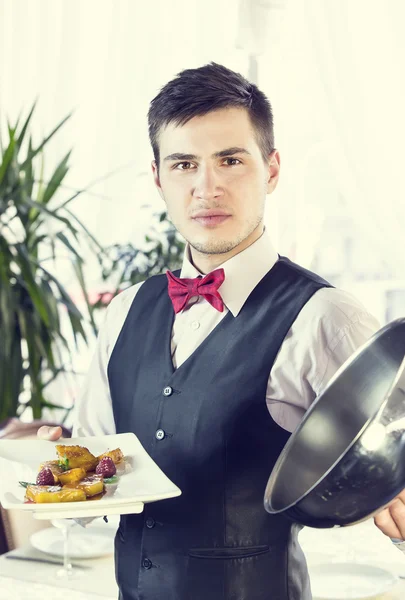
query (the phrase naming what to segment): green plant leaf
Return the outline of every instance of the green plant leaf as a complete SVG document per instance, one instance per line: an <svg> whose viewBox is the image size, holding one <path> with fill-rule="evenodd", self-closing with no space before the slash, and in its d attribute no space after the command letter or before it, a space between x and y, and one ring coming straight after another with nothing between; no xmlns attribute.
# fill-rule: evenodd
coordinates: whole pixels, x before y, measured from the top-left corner
<svg viewBox="0 0 405 600"><path fill-rule="evenodd" d="M82 266L82 261L80 257L76 260L73 263L74 270L76 274L79 284L84 296L90 319L90 321L93 331L96 336L98 332L96 324L94 320L92 308L90 304L87 290L84 277Z"/></svg>
<svg viewBox="0 0 405 600"><path fill-rule="evenodd" d="M72 213L69 209L66 209L66 211L78 224L81 227L88 237L103 254L105 251L104 249L86 227L77 217L77 216Z"/></svg>
<svg viewBox="0 0 405 600"><path fill-rule="evenodd" d="M77 233L67 218L59 215L57 212L48 208L39 202L35 201L31 199L27 198L26 200L26 204L31 207L36 208L40 212L42 212L49 216L58 220L66 225L72 232ZM32 221L34 220L31 216L30 219Z"/></svg>
<svg viewBox="0 0 405 600"><path fill-rule="evenodd" d="M38 266L56 286L61 296L60 300L66 307L70 314L72 314L81 321L83 317L80 311L74 303L62 284L47 270L41 265Z"/></svg>
<svg viewBox="0 0 405 600"><path fill-rule="evenodd" d="M0 166L0 185L1 185L11 162L14 156L15 150L15 146L16 146L14 137L12 136L8 145L3 155L2 162Z"/></svg>
<svg viewBox="0 0 405 600"><path fill-rule="evenodd" d="M27 198L31 197L35 181L34 174L34 166L32 161L29 161L24 169L22 169L22 173L24 173L25 177L25 191ZM30 152L32 149L32 138L30 135L28 143L28 151Z"/></svg>
<svg viewBox="0 0 405 600"><path fill-rule="evenodd" d="M9 122L4 130L6 140L1 139L0 180L0 420L12 416L20 416L25 410L32 409L33 417L39 419L44 408L64 410L66 417L71 407L61 407L44 396L44 390L52 381L70 371L70 359L66 357L65 348L70 353L79 340L87 341L84 323L89 321L96 334L93 309L89 301L81 254L85 242L96 257L101 268L106 257L102 246L73 212L66 209L66 203L72 201L73 197L51 209L57 191L63 188L62 184L68 171L69 153L59 161L48 182L44 183L45 152L49 142L70 116L63 119L35 148L30 130L36 105L35 101L25 117L12 126ZM45 261L57 255L62 245L86 298L88 314L83 315L65 289L57 274L53 275L45 266ZM76 199L83 190L74 193ZM21 391L27 396L21 401ZM66 311L67 319L60 317ZM65 326L69 335L64 335Z"/></svg>
<svg viewBox="0 0 405 600"><path fill-rule="evenodd" d="M46 279L42 279L40 285L43 291L43 295L47 302L47 311L49 317L50 329L55 332L60 332L60 320L57 302L54 292L48 281Z"/></svg>
<svg viewBox="0 0 405 600"><path fill-rule="evenodd" d="M39 266L55 284L61 296L60 301L67 307L68 315L70 321L76 347L78 344L78 337L81 336L84 341L87 342L87 337L82 324L83 316L66 291L61 283L48 271L41 265Z"/></svg>
<svg viewBox="0 0 405 600"><path fill-rule="evenodd" d="M50 402L46 400L44 400L42 404L42 407L51 409L66 410L71 410L72 407L68 407Z"/></svg>
<svg viewBox="0 0 405 600"><path fill-rule="evenodd" d="M5 332L4 324L0 322L2 334L8 333L12 336L10 342L6 345L0 344L0 392L1 396L0 409L0 421L10 416L16 416L18 410L19 398L22 387L23 375L21 349L21 335L18 327L14 324L11 331Z"/></svg>
<svg viewBox="0 0 405 600"><path fill-rule="evenodd" d="M41 199L41 204L47 205L55 193L59 188L69 169L67 165L69 159L72 151L69 151L56 168L53 174L44 191L43 196Z"/></svg>
<svg viewBox="0 0 405 600"><path fill-rule="evenodd" d="M36 270L30 259L27 249L23 244L19 243L14 245L17 251L19 260L19 265L23 279L22 284L27 290L35 308L38 312L45 325L49 327L49 317L46 302L41 289L35 279Z"/></svg>
<svg viewBox="0 0 405 600"><path fill-rule="evenodd" d="M56 236L70 251L80 262L82 262L82 258L81 257L77 251L72 245L68 239L64 234L63 232L57 232Z"/></svg>
<svg viewBox="0 0 405 600"><path fill-rule="evenodd" d="M37 100L35 100L20 133L17 139L17 148L20 149L22 144L33 114L36 106ZM31 146L31 150L32 152L32 148Z"/></svg>
<svg viewBox="0 0 405 600"><path fill-rule="evenodd" d="M35 182L38 184L37 197L37 202L42 203L42 200L45 188L44 179L44 154L42 151L39 156L40 161L39 180ZM30 159L29 164L31 164L34 162ZM31 151L32 153L32 147L31 149L30 153Z"/></svg>
<svg viewBox="0 0 405 600"><path fill-rule="evenodd" d="M64 368L66 367L62 366L54 371L51 376L47 381L43 382L43 389L44 389L58 377L61 373L64 373L69 372ZM67 407L62 407L65 408Z"/></svg>
<svg viewBox="0 0 405 600"><path fill-rule="evenodd" d="M21 167L24 168L27 162L32 160L45 146L50 140L57 132L66 122L70 118L72 113L71 113L65 117L52 131L41 143L37 148L32 150L27 156L26 160L22 163Z"/></svg>

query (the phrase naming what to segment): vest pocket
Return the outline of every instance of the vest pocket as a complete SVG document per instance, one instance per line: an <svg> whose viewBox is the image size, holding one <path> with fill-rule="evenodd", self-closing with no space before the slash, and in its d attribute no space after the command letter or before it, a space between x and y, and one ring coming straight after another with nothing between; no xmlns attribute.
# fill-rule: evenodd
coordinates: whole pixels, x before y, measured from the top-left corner
<svg viewBox="0 0 405 600"><path fill-rule="evenodd" d="M269 546L265 545L258 545L260 546L237 547L202 548L191 548L189 551L189 556L194 558L211 559L235 559L246 558L263 554L269 551Z"/></svg>

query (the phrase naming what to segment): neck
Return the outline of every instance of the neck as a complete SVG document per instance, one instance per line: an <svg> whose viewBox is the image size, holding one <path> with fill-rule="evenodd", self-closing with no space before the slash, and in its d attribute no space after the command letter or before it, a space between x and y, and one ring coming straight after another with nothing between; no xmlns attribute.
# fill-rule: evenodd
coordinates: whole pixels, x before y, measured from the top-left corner
<svg viewBox="0 0 405 600"><path fill-rule="evenodd" d="M190 245L189 247L190 251L190 256L192 264L203 274L211 272L234 256L243 251L251 245L261 237L264 231L264 227L262 222L248 237L239 244L233 248L229 252L217 254L207 254L198 251Z"/></svg>

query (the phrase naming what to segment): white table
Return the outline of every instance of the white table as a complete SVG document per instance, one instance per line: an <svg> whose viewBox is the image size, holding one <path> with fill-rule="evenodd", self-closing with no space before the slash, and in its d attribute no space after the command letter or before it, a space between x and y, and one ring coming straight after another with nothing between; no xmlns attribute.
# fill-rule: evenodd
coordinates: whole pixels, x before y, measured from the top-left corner
<svg viewBox="0 0 405 600"><path fill-rule="evenodd" d="M56 580L55 573L58 566L46 564L7 559L3 554L0 558L0 600L42 600L47 597L56 600L101 600L118 600L118 591L115 581L113 556L94 559L80 560L71 561L90 566L90 570L81 570L79 578L68 581ZM309 566L321 562L326 565L336 562L361 562L386 568L403 577L399 582L396 589L380 597L383 600L405 600L405 555L398 551L392 544L374 525L371 521L347 528L328 530L317 530L306 528L300 533L300 541L307 557ZM52 557L28 545L7 554L23 556L41 557L52 561Z"/></svg>
<svg viewBox="0 0 405 600"><path fill-rule="evenodd" d="M71 562L90 566L88 570L80 569L80 575L76 578L65 580L57 579L55 574L60 565L48 564L8 559L7 555L35 557L58 561L59 559L34 549L31 544L0 556L0 600L42 600L47 597L53 600L106 600L118 600L118 589L115 581L113 556L104 557L95 559L77 560Z"/></svg>
<svg viewBox="0 0 405 600"><path fill-rule="evenodd" d="M396 588L372 600L405 600L405 555L396 548L392 543L374 524L373 520L371 519L363 523L345 528L323 529L316 529L304 528L300 534L300 543L306 555L310 572L311 574L311 565L324 564L327 571L327 564L338 563L362 563L386 569L401 577Z"/></svg>

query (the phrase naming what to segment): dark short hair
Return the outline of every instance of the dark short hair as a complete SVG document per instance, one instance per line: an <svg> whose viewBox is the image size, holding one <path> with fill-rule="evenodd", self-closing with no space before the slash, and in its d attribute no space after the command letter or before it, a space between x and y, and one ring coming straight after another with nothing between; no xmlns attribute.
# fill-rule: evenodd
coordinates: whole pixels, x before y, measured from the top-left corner
<svg viewBox="0 0 405 600"><path fill-rule="evenodd" d="M183 125L196 116L202 116L217 109L229 107L239 107L247 110L256 133L258 145L265 161L274 148L273 115L271 105L264 93L260 91L256 85L250 82L240 74L216 63L212 62L199 68L184 70L162 88L159 93L151 102L148 115L149 136L155 160L158 166L160 158L158 138L161 128L173 122L177 127Z"/></svg>

